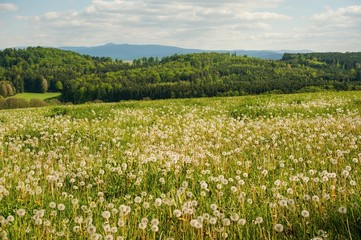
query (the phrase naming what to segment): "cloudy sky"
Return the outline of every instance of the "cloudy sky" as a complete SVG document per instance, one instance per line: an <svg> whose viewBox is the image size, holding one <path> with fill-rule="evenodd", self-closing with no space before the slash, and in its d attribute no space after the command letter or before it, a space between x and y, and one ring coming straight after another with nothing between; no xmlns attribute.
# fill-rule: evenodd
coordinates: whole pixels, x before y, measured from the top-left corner
<svg viewBox="0 0 361 240"><path fill-rule="evenodd" d="M116 43L145 44L159 44L190 48L232 50L236 49L257 50L278 50L282 49L295 50L334 51L361 51L361 0L203 0L51 0L0 0L0 49L9 47L28 46L91 46L100 45L111 42Z"/></svg>

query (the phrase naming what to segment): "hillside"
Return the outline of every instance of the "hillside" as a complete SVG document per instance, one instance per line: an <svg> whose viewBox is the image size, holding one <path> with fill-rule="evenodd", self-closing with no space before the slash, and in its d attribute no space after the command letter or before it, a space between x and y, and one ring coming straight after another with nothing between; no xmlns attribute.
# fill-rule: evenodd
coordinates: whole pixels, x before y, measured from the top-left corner
<svg viewBox="0 0 361 240"><path fill-rule="evenodd" d="M98 58L53 48L35 47L29 47L25 49L5 49L0 52L0 80L7 80L11 81L16 89L16 92L42 92L41 85L42 79L46 79L48 87L47 87L46 91L57 91L61 90L56 87L56 83L59 82L64 83L72 79L88 74L96 72L108 71L110 67L118 63L113 61L109 58ZM112 68L111 70L118 70L116 69Z"/></svg>
<svg viewBox="0 0 361 240"><path fill-rule="evenodd" d="M114 59L128 60L132 60L145 57L147 58L151 57L158 58L162 58L167 56L171 56L175 54L208 53L206 52L228 53L226 52L235 53L241 56L246 55L250 57L255 57L265 59L269 59L278 60L282 58L284 52L288 51L278 51L258 50L212 50L190 49L176 47L172 46L156 45L148 45L116 44L110 43L105 45L90 47L60 47L60 49L73 51L78 53L83 54L100 57L110 57Z"/></svg>
<svg viewBox="0 0 361 240"><path fill-rule="evenodd" d="M361 193L361 97L360 92L327 92L306 94L249 96L226 98L174 99L151 101L128 101L106 104L90 104L0 111L1 154L0 167L0 216L1 226L0 239L60 239L79 240L102 239L152 240L225 239L229 240L250 239L285 240L305 239L360 240Z"/></svg>
<svg viewBox="0 0 361 240"><path fill-rule="evenodd" d="M22 92L51 92L62 91L61 100L65 102L81 103L89 101L99 100L110 102L128 99L141 99L148 98L153 99L228 96L269 93L291 93L303 91L340 90L354 90L361 89L361 53L330 53L284 54L282 60L267 60L227 53L198 53L168 56L160 59L152 57L135 59L132 64L123 62L119 60L113 60L109 57L93 57L59 49L38 47L30 47L26 49L6 49L0 52L0 81L7 83L0 86L12 84L17 93Z"/></svg>

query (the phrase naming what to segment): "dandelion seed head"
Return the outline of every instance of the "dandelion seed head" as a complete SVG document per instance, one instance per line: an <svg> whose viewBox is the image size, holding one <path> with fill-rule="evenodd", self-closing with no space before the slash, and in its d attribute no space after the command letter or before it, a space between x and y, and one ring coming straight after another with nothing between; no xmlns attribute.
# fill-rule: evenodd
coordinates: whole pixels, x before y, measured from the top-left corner
<svg viewBox="0 0 361 240"><path fill-rule="evenodd" d="M261 217L257 217L255 220L255 224L261 224L263 222L263 218Z"/></svg>
<svg viewBox="0 0 361 240"><path fill-rule="evenodd" d="M301 213L302 216L306 218L308 218L310 214L309 215L309 211L305 210L302 210Z"/></svg>
<svg viewBox="0 0 361 240"><path fill-rule="evenodd" d="M340 208L339 206L338 212L342 214L346 214L347 212L347 208L345 206L341 206Z"/></svg>
<svg viewBox="0 0 361 240"><path fill-rule="evenodd" d="M57 207L59 211L61 211L65 210L65 205L63 204L58 204L58 206Z"/></svg>
<svg viewBox="0 0 361 240"><path fill-rule="evenodd" d="M275 224L274 229L276 232L282 232L284 229L283 225L281 224Z"/></svg>
<svg viewBox="0 0 361 240"><path fill-rule="evenodd" d="M158 232L159 229L158 225L152 225L151 227L151 231L156 232Z"/></svg>

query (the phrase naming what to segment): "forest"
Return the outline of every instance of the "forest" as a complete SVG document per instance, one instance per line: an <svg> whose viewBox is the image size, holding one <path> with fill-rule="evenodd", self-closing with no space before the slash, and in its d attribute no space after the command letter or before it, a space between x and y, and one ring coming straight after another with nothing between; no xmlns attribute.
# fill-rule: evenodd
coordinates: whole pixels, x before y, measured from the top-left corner
<svg viewBox="0 0 361 240"><path fill-rule="evenodd" d="M25 49L5 49L0 52L0 95L5 97L24 92L61 92L61 102L82 103L97 100L108 102L131 99L152 99L232 96L271 93L290 93L329 90L361 90L361 53L309 53L303 54L285 53L281 60L266 60L244 56L238 56L233 53L201 53L171 56L160 59L151 57L136 59L131 63L108 57L94 57L53 48L35 47L29 47Z"/></svg>

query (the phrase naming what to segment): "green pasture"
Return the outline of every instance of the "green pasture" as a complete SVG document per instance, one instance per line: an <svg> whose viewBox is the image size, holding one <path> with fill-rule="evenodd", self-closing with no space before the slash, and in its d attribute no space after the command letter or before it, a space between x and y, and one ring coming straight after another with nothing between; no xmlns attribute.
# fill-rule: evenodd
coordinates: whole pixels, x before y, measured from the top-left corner
<svg viewBox="0 0 361 240"><path fill-rule="evenodd" d="M262 239L272 240L285 239L314 239L361 240L361 91L347 92L329 92L286 95L268 95L237 97L162 100L150 101L123 101L116 103L95 103L79 105L46 106L41 108L1 110L0 116L0 239L139 239L143 240L150 239L210 239Z"/></svg>
<svg viewBox="0 0 361 240"><path fill-rule="evenodd" d="M39 93L33 93L26 92L22 93L19 93L11 97L16 98L22 98L28 100L28 101L32 99L37 99L44 100L56 98L60 96L62 94L57 92Z"/></svg>

